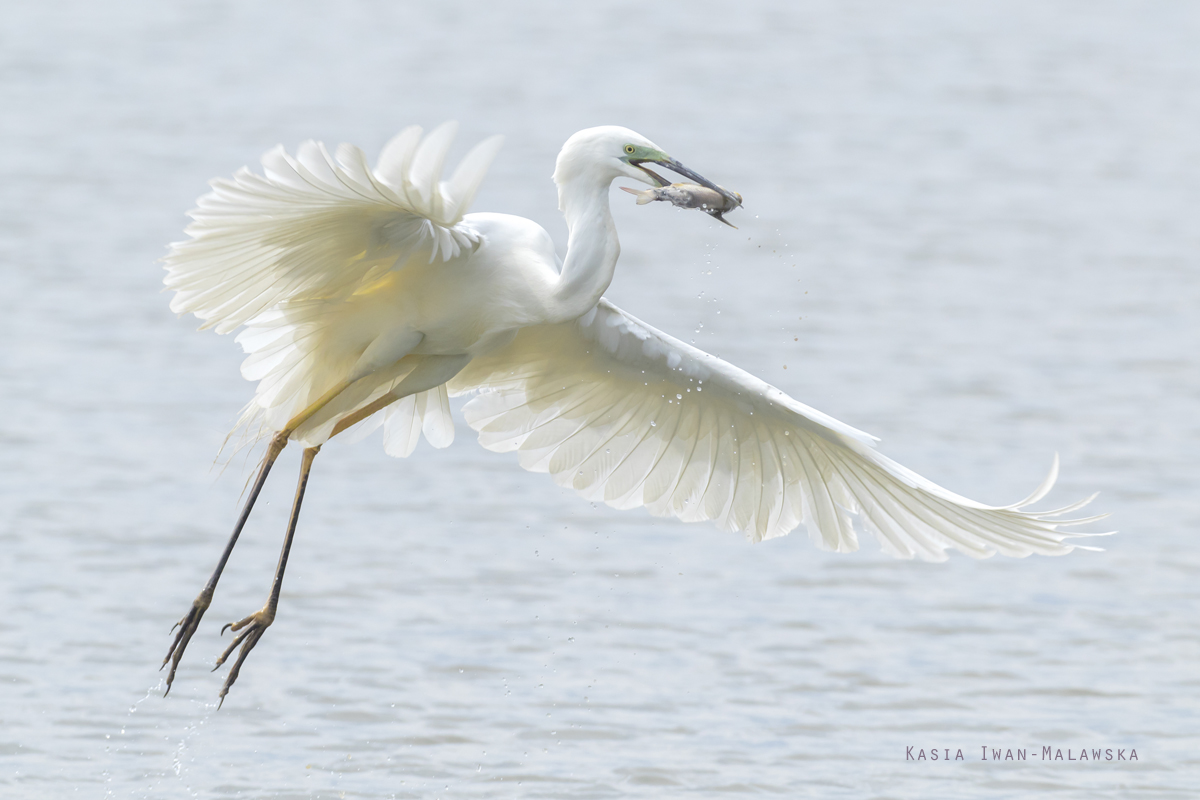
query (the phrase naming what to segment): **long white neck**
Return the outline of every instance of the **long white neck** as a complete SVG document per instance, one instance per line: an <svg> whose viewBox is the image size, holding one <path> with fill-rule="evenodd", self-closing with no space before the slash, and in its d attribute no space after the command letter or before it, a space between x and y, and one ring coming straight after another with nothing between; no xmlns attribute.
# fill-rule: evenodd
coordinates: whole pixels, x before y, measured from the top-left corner
<svg viewBox="0 0 1200 800"><path fill-rule="evenodd" d="M552 314L561 321L577 318L593 308L611 283L620 251L619 241L609 207L608 196L612 177L604 179L591 175L578 175L559 186L560 207L565 216L569 232L567 254L554 292Z"/></svg>

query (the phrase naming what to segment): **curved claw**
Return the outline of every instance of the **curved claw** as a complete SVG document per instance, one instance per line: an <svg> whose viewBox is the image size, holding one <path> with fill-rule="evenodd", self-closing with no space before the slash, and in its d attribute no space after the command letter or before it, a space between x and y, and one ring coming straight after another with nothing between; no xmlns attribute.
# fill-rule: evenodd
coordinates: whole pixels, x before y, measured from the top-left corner
<svg viewBox="0 0 1200 800"><path fill-rule="evenodd" d="M274 614L265 608L237 622L226 624L221 630L222 635L226 630L241 631L218 658L214 666L213 671L221 667L232 653L240 646L241 650L226 679L219 694L218 708L220 708L229 690L237 679L243 662L273 621Z"/></svg>
<svg viewBox="0 0 1200 800"><path fill-rule="evenodd" d="M164 693L164 697L168 695L173 683L179 663L187 646L198 627L203 615L211 603L213 593L212 588L207 588L195 599L192 606L187 615L178 622L171 628L171 632L179 629L160 668L165 668L169 662L171 667L166 680L167 685Z"/></svg>

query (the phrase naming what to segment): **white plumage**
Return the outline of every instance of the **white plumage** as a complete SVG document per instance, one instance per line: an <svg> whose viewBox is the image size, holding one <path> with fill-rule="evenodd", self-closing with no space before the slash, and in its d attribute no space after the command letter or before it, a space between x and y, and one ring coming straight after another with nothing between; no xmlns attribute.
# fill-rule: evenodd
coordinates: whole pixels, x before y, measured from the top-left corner
<svg viewBox="0 0 1200 800"><path fill-rule="evenodd" d="M871 437L800 403L726 362L667 336L600 299L619 251L607 206L607 184L621 175L650 183L640 168L617 161L626 142L658 150L624 128L577 133L564 149L555 175L572 236L565 270L560 277L548 234L526 220L498 215L464 215L501 141L493 136L469 152L448 182L438 182L455 127L447 123L422 139L419 127L407 128L385 147L373 172L359 149L342 144L334 160L319 143L305 142L294 159L279 146L263 156L264 177L242 168L231 180L217 180L192 213L191 240L173 245L166 259L173 311L195 314L218 333L245 326L238 339L248 354L241 373L260 384L247 416L276 432L329 390L362 371L363 355L373 348L371 370L291 434L310 447L327 439L341 419L389 394L428 356L450 356L437 384L405 396L358 425L358 437L383 423L388 454L409 456L422 432L432 445L445 448L454 438L447 395L482 391L464 410L488 450L518 452L519 462L592 499L689 521L708 520L757 540L783 535L803 523L818 547L840 551L856 550L855 515L892 555L940 561L951 548L972 556L1058 554L1071 551L1056 516L1084 504L1041 514L1022 509L1048 492L1058 468L1032 497L1014 506L996 509L955 495L875 452ZM572 278L586 297L578 315L553 290ZM608 163L592 164L600 140L612 150ZM580 244L593 250L570 263Z"/></svg>
<svg viewBox="0 0 1200 800"><path fill-rule="evenodd" d="M690 521L712 520L725 530L743 531L754 541L783 535L803 523L817 546L842 552L858 549L853 513L879 540L885 550L896 556L942 561L948 548L975 556L1068 553L1054 519L1087 503L1038 514L1020 510L1048 493L1058 469L1026 501L1004 508L989 507L953 494L873 451L873 438L798 402L740 369L656 330L602 300L596 308L572 322L523 329L508 347L474 361L449 384L456 394L484 389L463 411L485 448L500 452L517 451L520 464L531 471L548 472L558 484L620 509L644 506L654 514Z"/></svg>
<svg viewBox="0 0 1200 800"><path fill-rule="evenodd" d="M709 520L756 541L785 534L803 523L818 547L843 552L858 549L855 519L895 557L943 560L952 548L973 557L1065 554L1074 548L1060 527L1085 521L1060 519L1091 500L1046 513L1024 510L1050 491L1058 466L1031 497L1009 507L989 507L951 493L874 451L873 438L796 401L746 372L635 320L603 299L621 251L607 201L611 182L621 176L654 186L667 183L643 164L669 168L740 204L735 197L688 169L632 130L615 127L592 128L572 135L558 156L554 176L569 231L568 252L560 264L546 230L528 220L504 214L465 214L500 144L497 136L471 149L448 182L439 181L455 127L447 123L422 139L420 128L406 128L385 147L373 172L359 149L341 144L332 158L322 144L305 142L294 158L278 146L263 157L263 176L242 168L229 180L217 180L191 213L190 240L173 245L165 259L173 311L194 314L220 334L243 328L237 339L247 353L241 374L259 384L242 423L274 435L257 477L217 569L185 618L163 664L171 663L167 688L275 459L290 440L306 446L289 527L269 600L262 610L232 625L239 633L217 663L242 647L220 694L223 699L246 657L272 622L312 460L326 440L346 430L358 438L382 424L387 454L411 455L421 435L438 448L454 439L449 394L479 393L463 409L485 448L517 452L518 462L591 499L688 521Z"/></svg>
<svg viewBox="0 0 1200 800"><path fill-rule="evenodd" d="M460 223L503 139L495 136L476 146L463 160L450 182L437 182L456 127L448 122L421 141L419 126L407 128L386 145L376 170L372 173L361 150L347 143L338 147L336 162L321 143L305 141L294 159L280 145L263 155L264 177L240 168L231 180L215 179L212 192L201 197L186 231L192 238L169 248L165 285L176 292L170 308L177 313L193 313L219 333L227 333L279 304L309 298L339 298L422 251L446 261L479 244L478 234Z"/></svg>

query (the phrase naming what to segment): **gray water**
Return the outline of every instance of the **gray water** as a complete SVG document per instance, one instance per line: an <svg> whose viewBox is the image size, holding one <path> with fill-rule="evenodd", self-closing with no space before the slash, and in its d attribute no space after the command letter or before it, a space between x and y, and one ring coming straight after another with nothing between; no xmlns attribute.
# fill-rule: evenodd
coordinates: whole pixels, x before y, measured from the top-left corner
<svg viewBox="0 0 1200 800"><path fill-rule="evenodd" d="M1200 7L1192 3L1031 2L975 3L73 3L6 3L0 27L0 789L4 797L636 798L765 796L835 798L1186 798L1200 785L1200 605L1197 306L1200 296ZM741 365L807 403L883 438L884 452L954 490L990 503L1013 502L1034 487L1058 451L1064 475L1048 505L1098 492L1119 531L1102 553L933 564L890 560L870 542L851 556L818 552L802 533L756 546L714 529L594 506L478 446L462 423L453 447L390 460L377 441L329 445L317 461L278 617L218 712L220 625L259 608L269 587L298 455L285 452L167 699L158 667L175 623L205 581L227 536L254 454L214 466L214 455L253 388L238 376L238 346L169 313L157 262L210 177L228 175L277 143L354 141L372 154L402 125L462 121L458 152L491 132L508 138L475 207L531 216L566 246L549 176L558 147L577 128L626 124L747 199L732 231L699 214L613 198L624 253L609 298L636 315ZM906 761L906 747L923 753L963 750L964 761ZM981 761L982 747L1027 752L1027 761ZM1081 749L1112 749L1114 761L1074 761Z"/></svg>

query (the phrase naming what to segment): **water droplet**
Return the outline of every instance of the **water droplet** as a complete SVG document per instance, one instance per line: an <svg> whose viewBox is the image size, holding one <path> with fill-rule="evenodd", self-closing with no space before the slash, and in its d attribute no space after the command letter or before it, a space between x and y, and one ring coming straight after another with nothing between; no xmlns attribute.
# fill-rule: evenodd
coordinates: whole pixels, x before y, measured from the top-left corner
<svg viewBox="0 0 1200 800"><path fill-rule="evenodd" d="M651 427L656 427L656 423L655 421L651 421L650 424Z"/></svg>
<svg viewBox="0 0 1200 800"><path fill-rule="evenodd" d="M677 399L682 399L682 394L677 393L676 398Z"/></svg>

